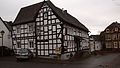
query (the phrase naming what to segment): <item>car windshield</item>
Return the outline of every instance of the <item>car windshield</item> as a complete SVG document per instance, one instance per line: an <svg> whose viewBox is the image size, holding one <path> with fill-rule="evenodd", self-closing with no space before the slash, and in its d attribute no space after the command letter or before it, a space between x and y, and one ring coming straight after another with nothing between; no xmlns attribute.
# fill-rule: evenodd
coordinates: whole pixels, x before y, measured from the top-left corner
<svg viewBox="0 0 120 68"><path fill-rule="evenodd" d="M19 53L28 53L28 50L26 49L21 49L20 48Z"/></svg>

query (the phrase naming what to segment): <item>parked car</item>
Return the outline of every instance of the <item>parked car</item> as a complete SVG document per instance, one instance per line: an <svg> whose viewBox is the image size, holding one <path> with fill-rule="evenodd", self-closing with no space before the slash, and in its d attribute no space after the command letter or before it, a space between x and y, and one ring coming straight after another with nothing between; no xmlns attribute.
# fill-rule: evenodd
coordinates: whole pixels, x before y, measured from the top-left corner
<svg viewBox="0 0 120 68"><path fill-rule="evenodd" d="M14 51L12 49L5 46L0 46L0 56L10 56L14 55Z"/></svg>
<svg viewBox="0 0 120 68"><path fill-rule="evenodd" d="M33 54L29 49L21 49L17 52L16 57L17 61L22 60L28 59L26 60L32 59L34 55Z"/></svg>

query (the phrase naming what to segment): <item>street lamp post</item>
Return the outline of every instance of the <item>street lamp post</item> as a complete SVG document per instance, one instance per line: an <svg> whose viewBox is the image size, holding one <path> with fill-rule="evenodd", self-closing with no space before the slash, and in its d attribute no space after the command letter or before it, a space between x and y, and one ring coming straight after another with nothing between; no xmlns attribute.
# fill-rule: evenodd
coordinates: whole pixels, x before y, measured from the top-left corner
<svg viewBox="0 0 120 68"><path fill-rule="evenodd" d="M4 31L3 29L0 33L1 33L2 39L2 57L3 55L3 36L5 32Z"/></svg>

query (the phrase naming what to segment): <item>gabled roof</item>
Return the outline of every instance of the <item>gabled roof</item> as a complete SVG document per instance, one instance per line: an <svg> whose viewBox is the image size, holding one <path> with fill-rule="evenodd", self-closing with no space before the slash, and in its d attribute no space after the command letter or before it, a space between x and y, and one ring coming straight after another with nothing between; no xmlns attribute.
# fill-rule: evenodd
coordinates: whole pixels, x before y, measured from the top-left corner
<svg viewBox="0 0 120 68"><path fill-rule="evenodd" d="M9 21L4 21L4 23L5 23L7 28L8 28L9 31L12 31L12 21L8 22Z"/></svg>
<svg viewBox="0 0 120 68"><path fill-rule="evenodd" d="M50 1L44 1L33 5L22 8L19 13L14 22L14 25L21 24L29 22L31 22L35 21L35 18L38 12L41 8L44 3L47 3L48 5L53 11L56 15L58 17L59 17L60 20L64 21L64 22L72 25L88 32L90 31L81 23L74 17L70 15L70 14L65 11L64 11L61 9L57 7Z"/></svg>
<svg viewBox="0 0 120 68"><path fill-rule="evenodd" d="M11 22L3 21L1 17L0 18L0 19L9 31L12 31L12 22L10 21Z"/></svg>
<svg viewBox="0 0 120 68"><path fill-rule="evenodd" d="M111 29L116 28L114 27L120 28L120 23L116 22L114 22L108 26L105 30L107 29Z"/></svg>
<svg viewBox="0 0 120 68"><path fill-rule="evenodd" d="M29 22L33 22L35 19L35 15L36 17L37 13L42 5L42 1L41 3L39 3L25 7L21 8L21 9L16 18L13 24L21 24Z"/></svg>

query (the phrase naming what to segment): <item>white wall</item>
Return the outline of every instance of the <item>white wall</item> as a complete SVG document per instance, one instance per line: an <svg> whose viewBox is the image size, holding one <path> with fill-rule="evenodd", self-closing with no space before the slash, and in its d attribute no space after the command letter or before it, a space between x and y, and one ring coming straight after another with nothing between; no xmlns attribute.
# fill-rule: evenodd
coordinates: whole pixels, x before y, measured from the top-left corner
<svg viewBox="0 0 120 68"><path fill-rule="evenodd" d="M82 41L80 42L81 48L88 47L89 47L89 37L88 32L82 30L77 28L72 27L68 25L64 25L64 28L67 28L67 34L71 35L71 37L73 37L73 39L70 39L73 40L74 40L74 35L75 36L79 36L82 37ZM63 32L66 37L65 33L65 29ZM76 46L76 43L74 43L74 46ZM67 39L69 38L68 36ZM65 39L66 39L66 38L65 37ZM65 42L64 41L64 43L65 43ZM68 44L67 43L67 45L68 45ZM69 41L70 41L70 40L69 40Z"/></svg>
<svg viewBox="0 0 120 68"><path fill-rule="evenodd" d="M8 37L8 35L11 35L11 34L7 28L1 20L0 21L0 31L4 30L5 34L4 32L3 39L3 46L8 46L6 47L12 48L12 40L11 36ZM1 37L0 39L0 46L2 46L2 39ZM1 35L0 33L0 38L1 36Z"/></svg>
<svg viewBox="0 0 120 68"><path fill-rule="evenodd" d="M102 46L100 41L90 41L90 48L91 52L95 51L95 50L99 51L97 50L101 50Z"/></svg>

